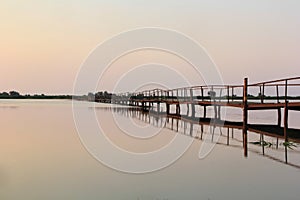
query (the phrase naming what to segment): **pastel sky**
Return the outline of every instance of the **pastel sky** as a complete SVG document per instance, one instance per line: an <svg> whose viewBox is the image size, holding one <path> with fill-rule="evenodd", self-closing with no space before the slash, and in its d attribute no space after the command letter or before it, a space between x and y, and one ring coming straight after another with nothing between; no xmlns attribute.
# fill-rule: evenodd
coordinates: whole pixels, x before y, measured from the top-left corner
<svg viewBox="0 0 300 200"><path fill-rule="evenodd" d="M73 84L80 66L89 54L97 45L115 34L138 27L159 27L177 30L191 37L199 43L204 46L218 67L225 83L242 83L243 77L249 77L251 82L288 77L299 76L300 72L300 0L183 0L153 0L149 1L141 0L45 0L2 0L0 4L0 91L18 90L22 93L72 94Z"/></svg>

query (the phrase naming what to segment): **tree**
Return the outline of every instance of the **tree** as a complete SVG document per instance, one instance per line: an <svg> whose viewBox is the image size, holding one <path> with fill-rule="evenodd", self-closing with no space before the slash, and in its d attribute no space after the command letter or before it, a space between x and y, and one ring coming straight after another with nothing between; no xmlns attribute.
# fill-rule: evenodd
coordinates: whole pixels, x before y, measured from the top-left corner
<svg viewBox="0 0 300 200"><path fill-rule="evenodd" d="M10 96L15 97L16 97L20 96L20 93L16 91L10 91L9 94Z"/></svg>
<svg viewBox="0 0 300 200"><path fill-rule="evenodd" d="M9 93L5 92L1 93L0 92L0 96L4 97L8 97L9 95Z"/></svg>
<svg viewBox="0 0 300 200"><path fill-rule="evenodd" d="M95 99L95 95L93 93L89 92L88 95L88 101L94 101Z"/></svg>

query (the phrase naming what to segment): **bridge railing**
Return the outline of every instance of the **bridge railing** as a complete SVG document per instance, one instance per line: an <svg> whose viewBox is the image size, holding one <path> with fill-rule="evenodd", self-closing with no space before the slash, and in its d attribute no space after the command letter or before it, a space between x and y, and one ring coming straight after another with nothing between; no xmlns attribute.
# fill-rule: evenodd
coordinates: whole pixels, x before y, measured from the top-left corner
<svg viewBox="0 0 300 200"><path fill-rule="evenodd" d="M177 102L187 101L191 102L196 101L208 101L233 102L241 103L243 100L243 95L244 85L204 85L202 86L184 87L180 88L170 89L164 89L158 88L134 93L118 94L117 97L118 99L123 100L148 101L179 101ZM280 103L280 100L300 100L300 77L293 77L295 78L282 79L270 81L261 82L247 85L248 89L247 94L247 99L250 101L255 100L255 102L260 101L260 103L265 103L266 100L271 100Z"/></svg>
<svg viewBox="0 0 300 200"><path fill-rule="evenodd" d="M282 100L286 101L291 100L300 100L300 77L295 77L293 78L281 79L270 81L261 82L253 84L248 85L249 89L255 89L259 91L257 96L260 98L260 102L264 104L266 100L275 100L278 104Z"/></svg>

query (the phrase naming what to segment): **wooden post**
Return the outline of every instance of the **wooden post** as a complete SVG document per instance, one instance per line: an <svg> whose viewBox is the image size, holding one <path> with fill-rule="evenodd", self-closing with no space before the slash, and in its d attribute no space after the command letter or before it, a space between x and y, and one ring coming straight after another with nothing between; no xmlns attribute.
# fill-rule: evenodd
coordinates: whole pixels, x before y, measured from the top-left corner
<svg viewBox="0 0 300 200"><path fill-rule="evenodd" d="M195 107L193 101L193 90L194 89L190 88L190 95L191 109L191 117L194 117L195 115Z"/></svg>
<svg viewBox="0 0 300 200"><path fill-rule="evenodd" d="M262 86L260 85L259 87L260 91L260 95L261 103L263 103L263 97L262 90Z"/></svg>
<svg viewBox="0 0 300 200"><path fill-rule="evenodd" d="M264 103L265 89L265 84L263 82L262 93L262 103Z"/></svg>
<svg viewBox="0 0 300 200"><path fill-rule="evenodd" d="M279 96L279 87L280 86L276 85L276 89L277 99L277 103L280 103Z"/></svg>
<svg viewBox="0 0 300 200"><path fill-rule="evenodd" d="M287 134L288 128L288 104L287 95L288 97L287 79L285 82L285 100L284 115L284 136L285 142L288 142L288 132ZM287 152L287 145L285 145L285 163L288 163Z"/></svg>
<svg viewBox="0 0 300 200"><path fill-rule="evenodd" d="M243 134L244 152L244 156L246 157L248 156L247 139L248 119L248 108L247 104L248 88L248 78L246 78L244 79L243 96Z"/></svg>
<svg viewBox="0 0 300 200"><path fill-rule="evenodd" d="M229 86L227 86L227 103L229 103L229 97L230 93L229 95L230 90L229 92Z"/></svg>
<svg viewBox="0 0 300 200"><path fill-rule="evenodd" d="M221 102L222 96L223 88L220 89L219 98L219 102Z"/></svg>
<svg viewBox="0 0 300 200"><path fill-rule="evenodd" d="M190 101L193 102L193 89L191 87L190 92Z"/></svg>
<svg viewBox="0 0 300 200"><path fill-rule="evenodd" d="M284 137L286 144L288 141L288 132L287 134L288 126L288 102L286 99L285 103L284 112ZM287 145L285 145L285 163L288 163L287 152Z"/></svg>

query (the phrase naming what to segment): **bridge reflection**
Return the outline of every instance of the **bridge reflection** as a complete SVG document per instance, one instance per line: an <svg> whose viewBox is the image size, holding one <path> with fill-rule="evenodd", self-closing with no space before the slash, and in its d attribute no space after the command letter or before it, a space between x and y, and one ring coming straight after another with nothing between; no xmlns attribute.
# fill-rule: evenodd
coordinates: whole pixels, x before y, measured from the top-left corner
<svg viewBox="0 0 300 200"><path fill-rule="evenodd" d="M298 158L293 160L293 156L299 158L300 152L296 147L288 151L285 151L286 147L284 145L285 139L283 135L278 134L278 127L276 127L276 133L272 133L272 127L267 127L271 125L249 125L249 132L246 146L243 135L243 123L239 122L229 122L220 120L213 118L192 117L187 115L167 114L164 112L151 111L136 107L112 106L108 106L106 107L97 107L94 109L101 109L101 111L105 111L112 112L125 117L136 119L155 127L165 128L184 135L200 140L204 140L205 137L210 137L210 140L218 145L222 145L240 149L243 150L247 147L247 151L260 155L278 162L286 164L300 169L300 163L294 163L294 161L299 162ZM294 154L287 163L285 159L288 153ZM300 143L300 139L291 137L290 140L296 143ZM218 140L215 139L218 134ZM300 131L295 129L296 132Z"/></svg>

